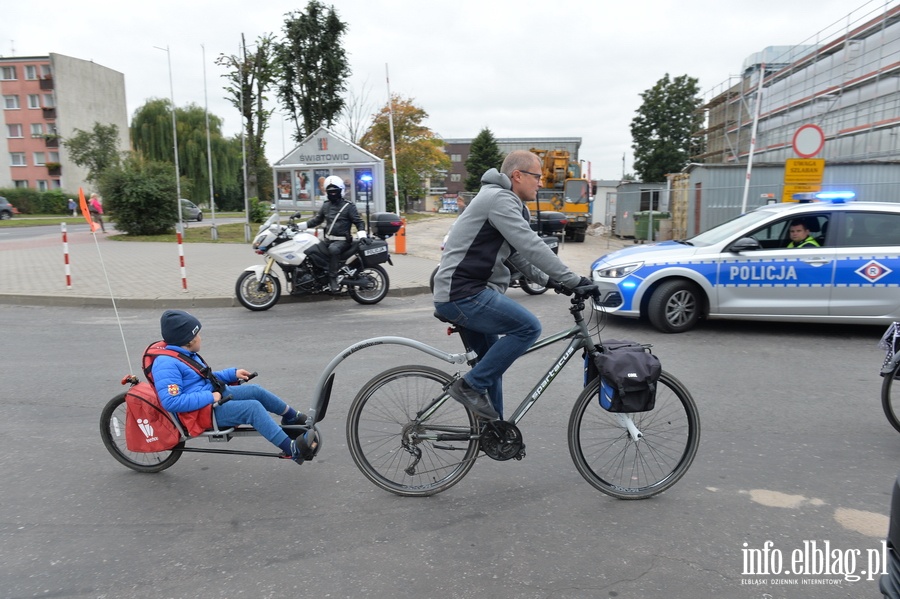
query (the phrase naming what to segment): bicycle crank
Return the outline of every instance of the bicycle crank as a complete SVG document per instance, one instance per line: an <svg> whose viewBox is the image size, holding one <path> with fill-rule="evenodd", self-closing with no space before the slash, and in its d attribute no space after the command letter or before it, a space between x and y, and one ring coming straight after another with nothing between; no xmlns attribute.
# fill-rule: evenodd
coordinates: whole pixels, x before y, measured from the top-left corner
<svg viewBox="0 0 900 599"><path fill-rule="evenodd" d="M480 445L485 454L492 459L499 461L505 461L511 459L521 460L525 455L525 446L522 440L522 434L515 425L507 421L497 420L485 424L480 438Z"/></svg>

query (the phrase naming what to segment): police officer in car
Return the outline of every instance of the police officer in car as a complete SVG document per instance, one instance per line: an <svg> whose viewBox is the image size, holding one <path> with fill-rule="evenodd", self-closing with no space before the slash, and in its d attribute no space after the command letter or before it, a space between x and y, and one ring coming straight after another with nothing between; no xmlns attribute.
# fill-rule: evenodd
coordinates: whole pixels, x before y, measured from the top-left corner
<svg viewBox="0 0 900 599"><path fill-rule="evenodd" d="M806 223L801 220L793 220L789 226L789 234L791 241L786 247L790 249L795 248L803 248L820 247L820 245L810 234Z"/></svg>
<svg viewBox="0 0 900 599"><path fill-rule="evenodd" d="M351 241L351 225L355 225L358 237L363 239L367 236L365 224L354 204L344 199L345 185L340 177L332 175L325 179L324 186L328 201L323 204L316 216L298 225L301 231L325 222L324 240L329 254L329 282L331 293L338 292L337 278L339 263L339 258L342 252L349 248ZM301 212L294 214L291 218L300 218Z"/></svg>

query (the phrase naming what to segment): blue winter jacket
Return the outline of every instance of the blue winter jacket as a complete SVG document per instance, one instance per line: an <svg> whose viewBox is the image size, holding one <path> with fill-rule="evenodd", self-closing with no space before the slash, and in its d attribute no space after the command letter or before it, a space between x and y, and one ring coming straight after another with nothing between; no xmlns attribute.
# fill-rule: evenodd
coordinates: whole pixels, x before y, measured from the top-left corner
<svg viewBox="0 0 900 599"><path fill-rule="evenodd" d="M167 356L158 356L154 361L151 368L156 390L162 405L168 411L177 413L193 411L213 403L213 384L179 359ZM214 372L215 376L225 383L237 382L236 367ZM166 349L177 351L205 366L198 354L190 352L179 346L167 345Z"/></svg>

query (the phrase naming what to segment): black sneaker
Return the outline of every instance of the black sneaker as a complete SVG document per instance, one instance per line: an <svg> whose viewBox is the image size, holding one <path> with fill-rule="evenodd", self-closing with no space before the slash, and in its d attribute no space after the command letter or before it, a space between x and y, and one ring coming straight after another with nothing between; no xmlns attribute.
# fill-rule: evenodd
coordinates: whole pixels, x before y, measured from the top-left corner
<svg viewBox="0 0 900 599"><path fill-rule="evenodd" d="M448 390L449 395L454 399L468 408L479 416L489 420L495 420L499 419L499 415L493 407L486 393L479 393L474 389L461 377L452 383Z"/></svg>
<svg viewBox="0 0 900 599"><path fill-rule="evenodd" d="M303 436L291 441L291 456L294 461L299 464L303 464L308 459L312 459L318 451L319 440L316 432L311 430L306 432Z"/></svg>
<svg viewBox="0 0 900 599"><path fill-rule="evenodd" d="M295 417L293 419L289 419L285 417L282 417L281 422L281 426L304 425L307 421L307 416L303 413L297 412Z"/></svg>

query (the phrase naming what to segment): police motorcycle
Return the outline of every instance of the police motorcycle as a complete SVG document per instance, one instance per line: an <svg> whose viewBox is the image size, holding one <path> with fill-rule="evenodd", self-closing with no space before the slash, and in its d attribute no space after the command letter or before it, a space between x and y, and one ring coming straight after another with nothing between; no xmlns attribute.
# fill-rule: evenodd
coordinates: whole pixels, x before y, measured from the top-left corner
<svg viewBox="0 0 900 599"><path fill-rule="evenodd" d="M235 288L236 295L240 304L252 311L267 310L277 303L282 292L280 279L273 266L279 266L287 282L287 292L295 296L331 294L328 270L329 256L324 242L314 234L300 228L291 218L287 224L280 224L276 213L261 225L252 245L255 252L265 257L265 263L247 267L238 278ZM389 292L389 277L382 264L386 262L392 264L385 239L396 232L393 227L372 226L372 236L360 231L347 250L341 254L337 281L339 292L345 291L358 303L368 305L379 303ZM375 213L376 223L385 220L377 218L384 213Z"/></svg>

